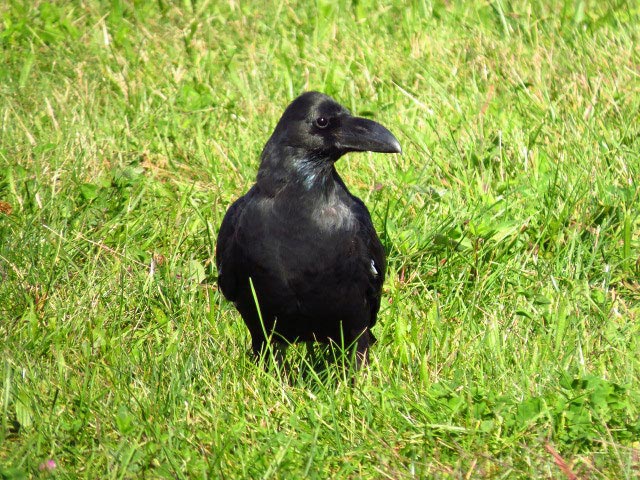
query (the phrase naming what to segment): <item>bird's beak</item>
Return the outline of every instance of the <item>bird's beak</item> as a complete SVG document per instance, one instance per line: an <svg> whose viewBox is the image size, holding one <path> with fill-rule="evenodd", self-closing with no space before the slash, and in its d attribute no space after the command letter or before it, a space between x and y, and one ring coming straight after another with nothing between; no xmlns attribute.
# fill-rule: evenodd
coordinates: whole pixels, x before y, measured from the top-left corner
<svg viewBox="0 0 640 480"><path fill-rule="evenodd" d="M336 138L338 146L347 151L367 151L385 153L401 153L402 149L398 141L389 130L377 122L365 118L348 116L343 118L339 129L336 133Z"/></svg>

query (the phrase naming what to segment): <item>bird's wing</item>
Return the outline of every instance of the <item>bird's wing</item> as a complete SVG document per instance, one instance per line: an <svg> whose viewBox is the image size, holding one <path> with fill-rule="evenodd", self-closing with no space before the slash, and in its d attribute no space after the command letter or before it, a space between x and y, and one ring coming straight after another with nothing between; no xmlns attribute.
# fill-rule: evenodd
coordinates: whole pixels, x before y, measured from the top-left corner
<svg viewBox="0 0 640 480"><path fill-rule="evenodd" d="M375 230L369 213L364 203L356 197L352 197L356 200L355 212L360 224L361 231L360 235L366 248L367 258L364 260L369 262L372 288L367 293L367 298L368 302L371 306L371 321L370 326L374 326L376 322L377 314L379 310L383 285L385 276L386 266L385 254L383 246Z"/></svg>
<svg viewBox="0 0 640 480"><path fill-rule="evenodd" d="M247 204L248 193L234 202L227 211L223 219L218 235L216 246L216 266L218 270L218 283L219 287L226 298L231 301L235 300L237 293L241 258L237 238L237 232L240 218Z"/></svg>

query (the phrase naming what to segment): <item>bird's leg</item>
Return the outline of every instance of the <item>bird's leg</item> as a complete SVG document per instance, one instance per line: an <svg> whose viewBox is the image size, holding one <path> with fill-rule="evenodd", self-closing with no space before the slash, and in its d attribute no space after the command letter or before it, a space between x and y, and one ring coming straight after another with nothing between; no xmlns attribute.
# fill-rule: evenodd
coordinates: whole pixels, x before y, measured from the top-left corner
<svg viewBox="0 0 640 480"><path fill-rule="evenodd" d="M315 344L315 341L306 341L305 344L307 355L309 366L315 369L318 365L319 356L318 355L318 351Z"/></svg>
<svg viewBox="0 0 640 480"><path fill-rule="evenodd" d="M271 339L266 340L263 336L257 335L252 337L252 352L256 362L261 363L265 370L267 371L273 366L275 366L276 370L282 372L286 371L286 365L285 356L288 345L285 343Z"/></svg>
<svg viewBox="0 0 640 480"><path fill-rule="evenodd" d="M262 358L266 350L266 339L261 335L257 335L252 332L252 353L255 359L258 363Z"/></svg>
<svg viewBox="0 0 640 480"><path fill-rule="evenodd" d="M284 343L277 341L270 341L271 353L274 363L278 369L282 369L286 366L285 357L286 352L288 345Z"/></svg>
<svg viewBox="0 0 640 480"><path fill-rule="evenodd" d="M368 364L369 358L370 334L368 328L365 328L357 337L355 341L356 352L355 353L355 370L357 371Z"/></svg>

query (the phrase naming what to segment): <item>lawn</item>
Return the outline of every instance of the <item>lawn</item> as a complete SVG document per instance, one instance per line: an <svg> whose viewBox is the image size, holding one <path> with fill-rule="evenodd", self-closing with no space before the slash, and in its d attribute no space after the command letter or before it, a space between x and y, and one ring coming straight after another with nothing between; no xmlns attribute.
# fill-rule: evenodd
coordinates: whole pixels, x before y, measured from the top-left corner
<svg viewBox="0 0 640 480"><path fill-rule="evenodd" d="M0 6L0 479L41 478L632 478L640 476L640 7L636 1L476 1L352 2L128 1L7 1ZM359 115L376 119L397 135L403 155L349 154L336 165L349 188L367 203L388 255L387 279L369 367L354 382L337 366L324 375L306 367L304 348L290 348L291 372L264 371L250 359L248 333L236 311L217 291L214 257L216 234L227 207L253 184L262 148L286 105L299 93L313 89L327 93Z"/></svg>

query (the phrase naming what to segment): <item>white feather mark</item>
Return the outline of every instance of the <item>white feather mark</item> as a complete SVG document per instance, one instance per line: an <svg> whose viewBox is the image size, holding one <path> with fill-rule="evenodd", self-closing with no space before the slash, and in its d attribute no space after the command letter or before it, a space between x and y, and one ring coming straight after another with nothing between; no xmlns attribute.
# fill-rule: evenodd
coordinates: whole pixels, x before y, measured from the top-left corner
<svg viewBox="0 0 640 480"><path fill-rule="evenodd" d="M375 262L372 258L371 261L371 272L374 276L378 276L379 272L378 271L375 267Z"/></svg>

